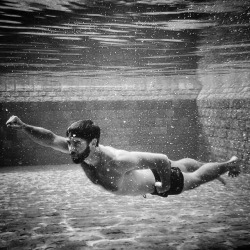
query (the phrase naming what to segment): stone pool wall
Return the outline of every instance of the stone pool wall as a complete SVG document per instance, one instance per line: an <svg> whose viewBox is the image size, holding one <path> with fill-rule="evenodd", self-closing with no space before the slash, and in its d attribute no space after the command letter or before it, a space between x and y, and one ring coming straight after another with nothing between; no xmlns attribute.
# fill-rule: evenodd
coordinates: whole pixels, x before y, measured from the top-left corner
<svg viewBox="0 0 250 250"><path fill-rule="evenodd" d="M177 77L137 78L89 79L70 77L66 78L60 77L49 78L43 77L23 77L1 76L1 97L1 145L0 162L1 166L49 164L61 164L70 162L69 156L40 146L34 143L22 133L5 128L5 123L10 115L18 115L27 123L47 128L63 136L66 129L73 121L84 118L91 118L102 127L101 143L124 149L166 153L170 158L175 159L186 157L192 157L206 161L213 160L224 160L236 154L241 157L245 166L249 165L250 146L250 94L249 73L230 72L230 74L212 75L193 77Z"/></svg>
<svg viewBox="0 0 250 250"><path fill-rule="evenodd" d="M12 115L18 115L23 121L33 125L44 127L53 131L57 134L64 135L67 128L74 121L87 118L93 119L102 129L101 143L123 149L164 153L174 160L184 157L196 157L197 145L196 98L200 90L200 84L192 77L150 78L113 79L93 80L70 78L56 78L52 79L40 78L27 78L25 82L23 77L19 80L11 76L4 78L5 88L2 87L1 120L1 141L2 145L1 158L1 165L24 165L59 164L72 162L69 156L35 144L24 134L19 131L7 129L5 125L6 120Z"/></svg>
<svg viewBox="0 0 250 250"><path fill-rule="evenodd" d="M199 76L199 79L202 85L202 89L197 98L197 102L198 118L197 122L200 128L199 141L199 153L200 157L215 160L223 160L232 156L233 155L238 155L243 161L245 167L247 168L250 162L250 79L250 73L245 71L239 72L240 71L231 70L229 74Z"/></svg>

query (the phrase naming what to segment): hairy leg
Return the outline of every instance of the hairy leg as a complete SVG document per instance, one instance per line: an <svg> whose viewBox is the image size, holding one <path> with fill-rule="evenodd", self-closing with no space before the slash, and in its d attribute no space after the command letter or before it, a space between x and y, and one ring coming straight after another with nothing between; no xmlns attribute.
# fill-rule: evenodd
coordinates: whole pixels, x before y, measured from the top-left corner
<svg viewBox="0 0 250 250"><path fill-rule="evenodd" d="M239 159L235 156L233 156L229 161L220 163L215 162L213 163L207 163L203 165L195 171L190 173L183 173L184 177L184 191L195 188L201 185L202 184L209 182L216 179L221 175L229 171L229 175L233 173L234 176L237 176L240 172L239 163Z"/></svg>

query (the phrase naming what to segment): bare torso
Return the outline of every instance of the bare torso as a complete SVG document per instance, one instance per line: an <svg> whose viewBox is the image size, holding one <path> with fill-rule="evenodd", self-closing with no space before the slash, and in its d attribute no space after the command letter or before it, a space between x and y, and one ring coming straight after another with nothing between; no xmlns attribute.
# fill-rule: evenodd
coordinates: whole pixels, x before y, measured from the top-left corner
<svg viewBox="0 0 250 250"><path fill-rule="evenodd" d="M87 161L82 163L81 165L84 171L87 176L93 183L102 187L106 190L114 193L120 195L143 195L147 193L152 193L154 190L155 179L153 174L150 169L143 169L137 170L135 165L135 170L131 170L127 171L115 160L117 154L122 154L127 151L118 150L111 147L100 146L100 158L97 163L92 165L91 163ZM150 168L150 166L147 167Z"/></svg>

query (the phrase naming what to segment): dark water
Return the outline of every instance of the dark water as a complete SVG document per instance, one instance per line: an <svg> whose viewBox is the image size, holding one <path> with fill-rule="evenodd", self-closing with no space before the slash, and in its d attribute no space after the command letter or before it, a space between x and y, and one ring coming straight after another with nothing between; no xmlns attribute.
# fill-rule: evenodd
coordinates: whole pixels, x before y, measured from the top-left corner
<svg viewBox="0 0 250 250"><path fill-rule="evenodd" d="M249 71L250 65L250 0L206 1L185 1L171 0L117 1L51 0L0 0L0 73L18 73L22 72L26 74L69 75L92 77L109 75L138 76L155 75L194 74L201 71L223 73L233 68L244 71Z"/></svg>

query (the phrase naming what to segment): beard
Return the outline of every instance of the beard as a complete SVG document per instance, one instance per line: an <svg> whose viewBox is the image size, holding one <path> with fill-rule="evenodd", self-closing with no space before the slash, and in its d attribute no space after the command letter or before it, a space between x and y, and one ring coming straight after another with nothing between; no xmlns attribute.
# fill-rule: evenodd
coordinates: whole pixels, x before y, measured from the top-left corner
<svg viewBox="0 0 250 250"><path fill-rule="evenodd" d="M71 158L74 163L77 164L81 163L82 162L89 156L90 152L90 148L88 145L87 147L82 153L78 154L71 154Z"/></svg>

